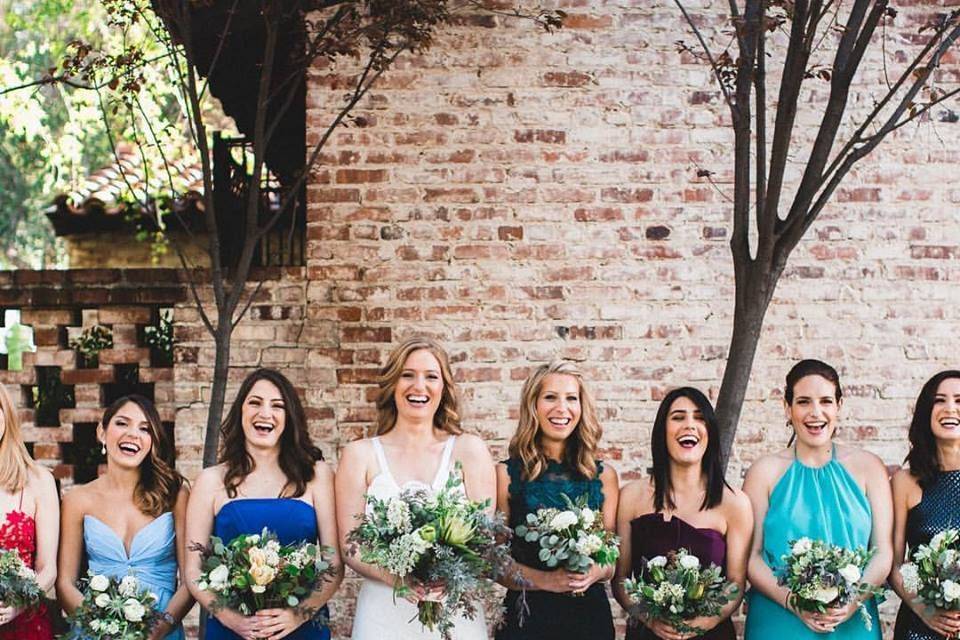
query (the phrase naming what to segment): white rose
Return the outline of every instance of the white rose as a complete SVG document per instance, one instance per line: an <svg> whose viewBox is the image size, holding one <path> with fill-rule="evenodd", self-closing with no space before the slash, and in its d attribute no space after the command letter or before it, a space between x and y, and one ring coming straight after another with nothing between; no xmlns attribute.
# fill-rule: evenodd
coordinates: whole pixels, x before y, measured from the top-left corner
<svg viewBox="0 0 960 640"><path fill-rule="evenodd" d="M904 587L909 591L916 594L920 589L920 581L917 567L912 563L906 563L901 566L900 571Z"/></svg>
<svg viewBox="0 0 960 640"><path fill-rule="evenodd" d="M958 556L958 552L953 549L948 549L943 552L941 558L940 565L944 568L949 568L956 563Z"/></svg>
<svg viewBox="0 0 960 640"><path fill-rule="evenodd" d="M118 634L120 630L119 622L112 620L110 622L105 624L101 621L101 632L105 629L108 634L114 635Z"/></svg>
<svg viewBox="0 0 960 640"><path fill-rule="evenodd" d="M557 531L561 531L578 523L578 517L573 511L562 511L553 517L549 525L552 530Z"/></svg>
<svg viewBox="0 0 960 640"><path fill-rule="evenodd" d="M804 537L797 540L794 544L791 550L791 554L795 556L801 555L808 552L812 549L812 541L808 538Z"/></svg>
<svg viewBox="0 0 960 640"><path fill-rule="evenodd" d="M835 587L819 587L812 591L810 595L811 599L826 604L832 603L839 595L839 588Z"/></svg>
<svg viewBox="0 0 960 640"><path fill-rule="evenodd" d="M936 534L931 538L930 545L931 547L936 548L942 546L947 536L947 531L941 531Z"/></svg>
<svg viewBox="0 0 960 640"><path fill-rule="evenodd" d="M656 556L647 561L647 567L665 567L667 563L666 557L662 556Z"/></svg>
<svg viewBox="0 0 960 640"><path fill-rule="evenodd" d="M960 584L950 580L944 580L941 584L943 594L945 602L953 602L960 599Z"/></svg>
<svg viewBox="0 0 960 640"><path fill-rule="evenodd" d="M584 508L581 512L581 518L585 526L588 527L592 526L595 521L596 516L592 510L588 508Z"/></svg>
<svg viewBox="0 0 960 640"><path fill-rule="evenodd" d="M594 534L588 534L588 535L580 537L577 541L575 546L579 554L586 556L591 556L598 551L602 546L602 541L600 537Z"/></svg>
<svg viewBox="0 0 960 640"><path fill-rule="evenodd" d="M98 607L103 608L107 607L110 604L111 600L108 594L104 593L99 593L94 600L94 602Z"/></svg>
<svg viewBox="0 0 960 640"><path fill-rule="evenodd" d="M852 564L848 564L839 570L840 575L850 584L854 584L860 581L862 574L860 568Z"/></svg>
<svg viewBox="0 0 960 640"><path fill-rule="evenodd" d="M98 574L92 577L89 583L90 590L101 592L106 591L110 585L110 580L106 576Z"/></svg>
<svg viewBox="0 0 960 640"><path fill-rule="evenodd" d="M141 622L146 612L145 608L139 601L134 598L128 598L123 604L122 609L125 619L131 622Z"/></svg>
<svg viewBox="0 0 960 640"><path fill-rule="evenodd" d="M125 576L121 581L118 588L118 591L122 596L129 597L136 595L138 584L136 578L132 576Z"/></svg>
<svg viewBox="0 0 960 640"><path fill-rule="evenodd" d="M691 555L682 555L679 559L679 563L682 568L687 569L699 569L700 565L700 562L697 556Z"/></svg>
<svg viewBox="0 0 960 640"><path fill-rule="evenodd" d="M208 578L212 589L217 590L221 589L226 585L229 578L229 569L226 564L221 564L210 572Z"/></svg>

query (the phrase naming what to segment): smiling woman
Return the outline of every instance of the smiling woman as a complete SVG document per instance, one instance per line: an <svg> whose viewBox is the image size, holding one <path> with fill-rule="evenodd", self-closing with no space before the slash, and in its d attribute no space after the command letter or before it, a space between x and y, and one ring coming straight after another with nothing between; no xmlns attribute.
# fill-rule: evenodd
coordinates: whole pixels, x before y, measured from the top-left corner
<svg viewBox="0 0 960 640"><path fill-rule="evenodd" d="M174 452L153 403L142 396L132 395L118 399L106 410L96 431L107 460L107 472L88 484L75 487L63 500L57 590L63 609L71 614L81 603L83 596L77 585L82 558L86 556L92 573L120 579L134 571L143 586L157 595L161 619L150 634L150 640L183 638L180 621L192 606L193 600L179 575L184 553L183 532L188 492L180 475L174 468Z"/></svg>

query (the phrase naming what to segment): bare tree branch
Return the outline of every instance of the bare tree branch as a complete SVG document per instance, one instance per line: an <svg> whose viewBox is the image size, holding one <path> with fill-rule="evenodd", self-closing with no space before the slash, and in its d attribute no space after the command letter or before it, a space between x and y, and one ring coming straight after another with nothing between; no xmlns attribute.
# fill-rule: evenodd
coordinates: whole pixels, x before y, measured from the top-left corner
<svg viewBox="0 0 960 640"><path fill-rule="evenodd" d="M717 82L731 111L736 109L733 99L723 81L720 68L715 58L700 31L683 5L679 0L673 0L682 13L687 23L695 35L706 55ZM731 0L731 4L735 7L733 0Z"/></svg>

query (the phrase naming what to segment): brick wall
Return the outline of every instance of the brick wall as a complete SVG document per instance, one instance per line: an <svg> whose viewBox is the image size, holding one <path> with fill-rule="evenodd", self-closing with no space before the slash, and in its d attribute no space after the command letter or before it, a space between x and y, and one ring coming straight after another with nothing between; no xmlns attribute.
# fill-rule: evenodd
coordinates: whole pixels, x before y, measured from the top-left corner
<svg viewBox="0 0 960 640"><path fill-rule="evenodd" d="M429 333L449 345L467 401L466 420L500 456L513 428L520 385L530 366L558 355L580 360L589 371L605 423L604 453L626 480L638 477L650 462L648 439L658 400L668 387L688 383L717 392L731 327L733 285L728 245L730 208L732 141L727 112L705 66L675 50L675 40L693 41L671 2L594 2L560 2L571 15L564 30L547 36L525 23L490 17L466 17L423 58L403 60L366 100L354 125L337 133L309 189L306 327L312 333L298 342L306 356L309 403L333 412L321 423L327 452L364 433L374 417L367 384L392 342L411 333ZM729 476L736 483L751 460L787 442L779 391L786 371L799 357L820 357L839 367L848 397L840 438L870 448L892 464L902 459L911 404L923 381L938 369L958 365L954 340L959 312L951 300L960 290L957 204L960 194L954 183L960 135L954 110L937 109L934 122L902 129L850 176L793 256L768 313ZM308 96L308 139L318 140L342 94L344 69L316 67ZM915 47L917 29L930 16L923 2L903 2L887 43L892 74ZM850 102L854 116L869 108L884 78L879 49L870 56ZM803 97L798 131L808 141L828 85L814 82ZM717 7L697 17L709 36L727 42ZM957 86L956 55L952 55L939 83L945 88ZM797 152L785 192L791 193L804 152ZM696 175L698 166L715 172L718 189ZM335 617L350 614L349 591Z"/></svg>

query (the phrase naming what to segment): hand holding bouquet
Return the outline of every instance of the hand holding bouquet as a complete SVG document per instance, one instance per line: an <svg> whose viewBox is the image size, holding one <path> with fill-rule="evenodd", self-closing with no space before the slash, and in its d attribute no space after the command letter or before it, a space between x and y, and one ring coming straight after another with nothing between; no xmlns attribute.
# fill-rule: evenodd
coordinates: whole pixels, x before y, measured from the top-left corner
<svg viewBox="0 0 960 640"><path fill-rule="evenodd" d="M960 531L950 528L935 534L928 545L920 545L911 553L911 562L902 564L900 571L905 589L918 595L918 600L929 607L949 611L960 611Z"/></svg>
<svg viewBox="0 0 960 640"><path fill-rule="evenodd" d="M259 534L240 535L226 544L214 535L208 547L194 543L190 549L201 553L201 573L198 583L199 588L215 595L213 610L228 608L245 615L251 615L260 610L271 608L302 608L302 604L334 570L327 558L333 551L313 543L305 543L281 545L274 533L266 529Z"/></svg>
<svg viewBox="0 0 960 640"><path fill-rule="evenodd" d="M641 613L651 618L665 622L681 633L703 633L703 629L692 627L688 624L690 620L700 617L711 617L719 615L726 604L737 595L739 588L734 584L724 579L720 568L712 564L706 568L702 568L699 559L683 548L664 556L657 556L645 561L643 570L637 579L624 579L624 588L627 594L637 605Z"/></svg>
<svg viewBox="0 0 960 640"><path fill-rule="evenodd" d="M509 528L487 513L490 501L478 502L467 500L462 487L458 464L444 488L434 497L421 490L408 490L387 500L367 496L368 511L349 535L352 553L358 552L362 561L380 568L396 576L393 595L403 597L411 591L406 582L411 579L442 593L440 601L422 599L418 603L418 621L429 630L436 629L449 640L456 614L472 620L483 605L499 612L499 597L490 580L505 573L510 565L509 546L497 540L509 537Z"/></svg>
<svg viewBox="0 0 960 640"><path fill-rule="evenodd" d="M795 610L824 613L830 608L840 608L869 595L883 596L883 589L862 582L862 573L873 553L861 547L851 550L824 542L803 537L790 543L790 552L782 557L784 567L778 578L778 583L791 591L790 602ZM863 604L859 601L858 606L865 626L868 630L872 628L871 618Z"/></svg>
<svg viewBox="0 0 960 640"><path fill-rule="evenodd" d="M0 606L24 609L37 605L42 600L43 594L38 584L35 572L26 565L17 551L13 550L0 549Z"/></svg>
<svg viewBox="0 0 960 640"><path fill-rule="evenodd" d="M560 567L576 573L585 573L594 564L601 566L614 565L619 555L619 538L604 528L600 513L587 507L583 497L575 504L564 494L568 509L543 508L527 515L526 521L515 528L516 535L528 542L539 542L538 558L550 568Z"/></svg>
<svg viewBox="0 0 960 640"><path fill-rule="evenodd" d="M67 619L71 627L68 638L79 640L142 640L148 637L151 629L159 617L155 608L158 600L157 596L144 588L134 576L128 575L119 580L104 575L91 573L86 581L82 602Z"/></svg>

